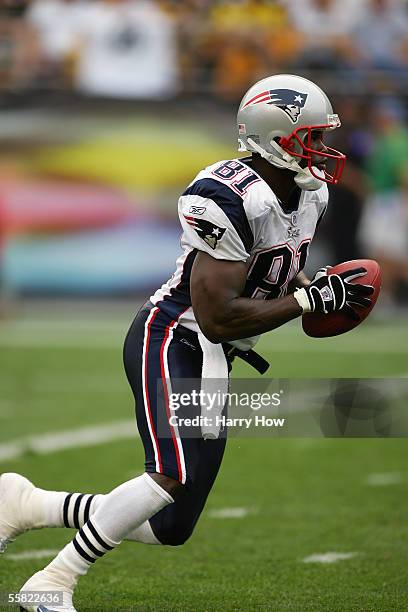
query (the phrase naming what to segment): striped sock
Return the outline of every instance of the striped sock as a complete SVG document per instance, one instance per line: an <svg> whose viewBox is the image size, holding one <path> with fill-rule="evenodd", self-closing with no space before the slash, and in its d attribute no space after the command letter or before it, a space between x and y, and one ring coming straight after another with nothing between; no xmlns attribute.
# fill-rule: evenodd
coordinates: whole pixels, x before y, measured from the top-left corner
<svg viewBox="0 0 408 612"><path fill-rule="evenodd" d="M86 523L93 512L96 501L95 497L104 497L101 495L83 494L75 493L69 493L65 498L62 510L62 518L64 526L79 529Z"/></svg>
<svg viewBox="0 0 408 612"><path fill-rule="evenodd" d="M173 498L148 475L144 474L121 485L106 495L96 511L79 531L74 538L45 569L50 569L66 575L67 584L71 584L78 576L86 574L90 566L98 559L118 545L131 531L139 527L168 504L174 502ZM67 497L67 507L71 507L71 499ZM81 498L77 507L83 502ZM74 510L76 505L77 499L74 503Z"/></svg>
<svg viewBox="0 0 408 612"><path fill-rule="evenodd" d="M51 527L63 527L80 529L88 520L100 505L103 501L106 495L102 494L87 494L47 491L36 487L31 494L29 506L30 515L27 522L34 528ZM140 542L148 544L160 544L151 529L149 521L145 521L141 526L129 533L126 539Z"/></svg>
<svg viewBox="0 0 408 612"><path fill-rule="evenodd" d="M114 549L114 547L119 544L112 541L104 535L103 535L101 531L95 527L91 520L89 520L78 533L73 540L72 543L77 552L83 559L89 563L93 563L107 552Z"/></svg>
<svg viewBox="0 0 408 612"><path fill-rule="evenodd" d="M86 574L90 566L99 558L116 547L119 543L111 540L103 533L94 521L88 520L86 524L80 529L73 540L67 545L62 550L52 562L45 568L58 571L66 570L75 577ZM70 584L72 579L70 575Z"/></svg>
<svg viewBox="0 0 408 612"><path fill-rule="evenodd" d="M25 510L27 514L27 523L31 528L52 527L67 527L79 529L88 519L92 515L96 508L96 504L101 502L103 495L86 494L51 491L46 490L35 487L30 494L29 500Z"/></svg>
<svg viewBox="0 0 408 612"><path fill-rule="evenodd" d="M64 501L63 512L63 525L66 527L72 527L81 528L98 508L106 496L102 494L91 495L87 494L83 495L69 493ZM148 520L132 531L126 536L126 540L137 541L142 543L158 545L160 543L152 531L149 521Z"/></svg>

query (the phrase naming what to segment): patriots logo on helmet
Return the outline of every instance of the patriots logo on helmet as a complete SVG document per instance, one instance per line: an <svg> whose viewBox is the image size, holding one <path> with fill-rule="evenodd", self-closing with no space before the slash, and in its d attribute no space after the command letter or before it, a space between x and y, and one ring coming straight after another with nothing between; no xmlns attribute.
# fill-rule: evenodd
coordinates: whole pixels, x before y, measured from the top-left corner
<svg viewBox="0 0 408 612"><path fill-rule="evenodd" d="M221 240L226 230L227 229L218 226L201 218L198 219L191 216L183 215L189 225L194 228L198 235L214 250L215 250L219 240Z"/></svg>
<svg viewBox="0 0 408 612"><path fill-rule="evenodd" d="M243 107L243 109L251 105L262 103L266 103L270 105L274 105L282 109L289 117L293 123L297 122L308 96L308 94L289 89L275 89L265 91L258 94L249 100Z"/></svg>

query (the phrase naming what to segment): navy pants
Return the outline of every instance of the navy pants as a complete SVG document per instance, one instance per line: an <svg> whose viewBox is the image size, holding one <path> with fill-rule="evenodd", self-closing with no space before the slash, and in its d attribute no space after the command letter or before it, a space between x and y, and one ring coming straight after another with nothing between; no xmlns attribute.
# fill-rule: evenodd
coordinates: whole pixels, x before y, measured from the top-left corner
<svg viewBox="0 0 408 612"><path fill-rule="evenodd" d="M159 541L164 544L175 545L183 544L191 535L201 513L219 470L223 457L226 441L225 437L214 440L205 440L200 437L183 437L183 431L169 425L169 395L177 389L178 381L185 379L201 379L202 353L196 332L177 325L177 319L173 319L148 302L139 312L132 324L125 341L124 350L124 362L126 374L135 398L137 423L145 452L145 471L165 474L185 485L185 492L179 496L175 502L166 507L150 519L152 530Z"/></svg>

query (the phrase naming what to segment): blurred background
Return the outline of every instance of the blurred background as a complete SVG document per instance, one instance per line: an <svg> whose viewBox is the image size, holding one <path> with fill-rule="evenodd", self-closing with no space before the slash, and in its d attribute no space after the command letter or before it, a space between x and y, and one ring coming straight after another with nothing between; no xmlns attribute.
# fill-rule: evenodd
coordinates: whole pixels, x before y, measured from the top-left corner
<svg viewBox="0 0 408 612"><path fill-rule="evenodd" d="M408 61L408 2L404 0L181 0L0 0L0 262L3 311L24 298L144 297L172 273L178 250L177 198L199 169L215 160L236 156L235 110L243 93L256 79L278 72L296 73L316 81L330 96L344 126L333 135L333 145L349 155L342 184L332 190L331 204L312 252L309 267L366 256L377 259L383 267L384 283L381 307L387 311L401 310L408 305L408 148L407 117Z"/></svg>

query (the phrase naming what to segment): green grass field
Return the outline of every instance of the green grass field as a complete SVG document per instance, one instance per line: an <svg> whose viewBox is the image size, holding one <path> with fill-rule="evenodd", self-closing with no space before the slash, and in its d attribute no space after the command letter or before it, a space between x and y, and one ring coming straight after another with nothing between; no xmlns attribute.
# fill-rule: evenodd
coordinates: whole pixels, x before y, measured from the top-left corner
<svg viewBox="0 0 408 612"><path fill-rule="evenodd" d="M407 446L406 439L233 439L229 441L225 460L206 509L191 540L181 548L151 547L126 542L96 565L80 583L75 600L78 610L178 610L375 611L408 610L408 518L406 504L408 491ZM131 314L108 319L88 317L61 321L53 317L0 324L0 456L6 445L25 437L131 419L133 414L132 398L122 368L121 345ZM306 338L295 324L280 329L263 340L262 351L271 361L273 377L375 377L408 376L408 334L405 322L367 324L339 339L313 340ZM29 447L12 458L0 460L0 471L18 471L44 488L101 493L141 472L143 456L140 440L136 437L42 454ZM23 535L0 560L0 591L15 591L51 558L17 560L9 556L28 551L59 548L72 538L74 531L61 529L34 532ZM356 553L354 557L329 564L302 562L307 556L331 552ZM242 517L218 518L214 512L227 508L243 508ZM237 364L235 375L253 376L251 369ZM382 476L371 476L384 473L388 486L369 486L367 478L382 483Z"/></svg>

